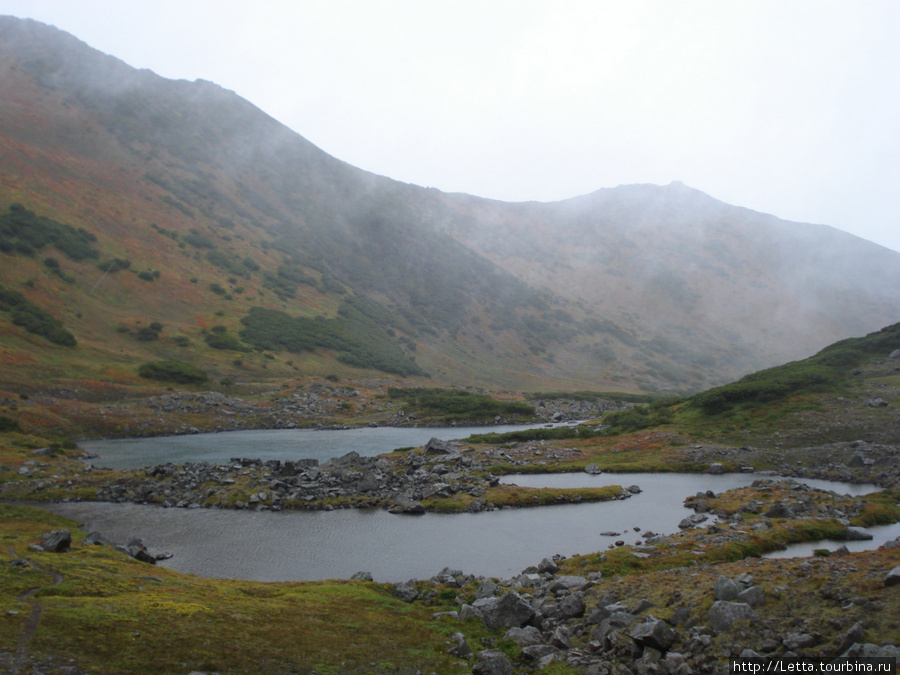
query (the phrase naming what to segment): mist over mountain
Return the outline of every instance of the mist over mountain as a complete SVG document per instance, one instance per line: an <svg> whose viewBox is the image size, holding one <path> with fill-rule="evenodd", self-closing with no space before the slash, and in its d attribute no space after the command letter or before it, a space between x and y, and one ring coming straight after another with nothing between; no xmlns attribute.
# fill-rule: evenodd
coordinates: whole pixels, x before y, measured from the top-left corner
<svg viewBox="0 0 900 675"><path fill-rule="evenodd" d="M332 157L232 92L211 83L167 80L96 51L66 33L39 23L2 17L0 32L0 213L17 204L2 232L0 283L61 322L77 341L75 348L56 345L14 321L13 310L0 310L0 337L10 377L135 378L140 362L172 358L196 364L216 378L244 381L337 371L519 389L701 389L767 366L801 358L839 339L878 329L900 318L900 254L827 226L794 223L726 204L682 184L622 186L555 203L505 203L409 185L363 171ZM80 230L92 254L70 256L62 239L26 242L24 233L42 218ZM152 340L141 330L161 323Z"/></svg>

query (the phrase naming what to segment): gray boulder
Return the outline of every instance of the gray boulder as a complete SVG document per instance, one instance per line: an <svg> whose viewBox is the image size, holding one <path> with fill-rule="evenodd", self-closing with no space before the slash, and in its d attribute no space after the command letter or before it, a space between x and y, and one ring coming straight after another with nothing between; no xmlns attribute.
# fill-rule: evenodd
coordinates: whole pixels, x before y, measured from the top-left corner
<svg viewBox="0 0 900 675"><path fill-rule="evenodd" d="M660 620L652 620L640 624L631 631L630 636L635 642L644 647L650 647L664 653L668 650L675 641L676 635L674 631L664 622Z"/></svg>
<svg viewBox="0 0 900 675"><path fill-rule="evenodd" d="M516 591L511 591L499 599L493 598L476 601L475 607L480 610L482 621L488 629L494 631L516 627L521 627L527 624L535 614L534 609Z"/></svg>
<svg viewBox="0 0 900 675"><path fill-rule="evenodd" d="M715 600L728 601L736 599L741 591L740 586L734 581L724 576L719 576L714 586L714 596Z"/></svg>
<svg viewBox="0 0 900 675"><path fill-rule="evenodd" d="M414 588L404 583L395 583L392 588L392 594L397 598L405 602L410 603L418 598L418 591Z"/></svg>
<svg viewBox="0 0 900 675"><path fill-rule="evenodd" d="M424 447L424 451L426 455L437 455L454 454L454 448L449 442L443 441L433 436Z"/></svg>
<svg viewBox="0 0 900 675"><path fill-rule="evenodd" d="M845 535L847 540L852 541L865 541L873 539L873 535L859 528L851 527L847 527Z"/></svg>
<svg viewBox="0 0 900 675"><path fill-rule="evenodd" d="M541 644L543 643L543 638L540 631L533 626L527 626L523 627L514 627L509 629L504 636L505 639L509 639L513 641L517 644L522 647Z"/></svg>
<svg viewBox="0 0 900 675"><path fill-rule="evenodd" d="M419 502L404 496L401 496L397 498L392 506L388 508L388 513L401 514L421 514L425 513L425 507Z"/></svg>
<svg viewBox="0 0 900 675"><path fill-rule="evenodd" d="M746 620L753 621L759 621L758 616L749 604L743 603L723 601L716 601L709 611L708 616L710 626L715 632L720 633L728 631L734 622Z"/></svg>
<svg viewBox="0 0 900 675"><path fill-rule="evenodd" d="M472 669L473 675L514 675L514 667L503 653L498 650L485 650L478 653L476 662Z"/></svg>
<svg viewBox="0 0 900 675"><path fill-rule="evenodd" d="M765 602L765 592L763 588L759 586L751 586L740 593L736 598L738 602L746 603L752 607L757 607L763 605Z"/></svg>
<svg viewBox="0 0 900 675"><path fill-rule="evenodd" d="M472 657L473 653L467 642L465 635L462 633L456 632L450 638L455 641L455 645L446 651L451 654L463 658L467 658Z"/></svg>
<svg viewBox="0 0 900 675"><path fill-rule="evenodd" d="M895 585L900 584L900 566L897 566L890 571L886 576L884 580L884 584L886 587Z"/></svg>
<svg viewBox="0 0 900 675"><path fill-rule="evenodd" d="M71 546L72 540L71 532L67 529L61 529L42 535L40 542L40 546L42 550L52 552L68 552Z"/></svg>

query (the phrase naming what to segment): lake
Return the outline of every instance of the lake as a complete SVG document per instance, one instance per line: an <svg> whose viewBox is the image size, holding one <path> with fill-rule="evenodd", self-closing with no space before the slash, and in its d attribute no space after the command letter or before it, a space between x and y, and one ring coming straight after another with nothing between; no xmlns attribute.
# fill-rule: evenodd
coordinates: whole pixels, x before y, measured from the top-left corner
<svg viewBox="0 0 900 675"><path fill-rule="evenodd" d="M639 485L643 492L623 501L558 505L538 508L508 509L472 514L393 515L381 509L321 511L261 511L163 508L143 505L82 502L51 505L51 510L83 522L87 531L97 531L112 542L125 542L133 536L141 537L152 553L170 551L174 557L162 563L166 567L200 576L271 581L314 580L351 577L357 571L370 571L376 581L390 582L429 578L446 566L479 575L508 578L545 557L602 551L619 538L632 545L640 539L635 527L660 533L675 533L681 519L693 512L683 507L684 498L701 490L721 491L746 485L762 476L755 474L601 474L574 473L512 476L504 480L522 485L556 487L568 486ZM857 495L871 491L876 487L803 480L810 485ZM604 531L620 532L620 537L601 536Z"/></svg>
<svg viewBox="0 0 900 675"><path fill-rule="evenodd" d="M205 462L216 464L228 463L230 459L239 457L267 460L281 460L316 459L322 462L355 450L362 456L373 456L389 452L398 448L424 446L433 436L445 441L462 439L474 434L503 432L560 425L542 425L430 427L365 427L343 430L323 430L295 429L235 431L186 435L117 439L79 442L79 446L96 457L91 463L108 468L126 470L148 467L166 463Z"/></svg>

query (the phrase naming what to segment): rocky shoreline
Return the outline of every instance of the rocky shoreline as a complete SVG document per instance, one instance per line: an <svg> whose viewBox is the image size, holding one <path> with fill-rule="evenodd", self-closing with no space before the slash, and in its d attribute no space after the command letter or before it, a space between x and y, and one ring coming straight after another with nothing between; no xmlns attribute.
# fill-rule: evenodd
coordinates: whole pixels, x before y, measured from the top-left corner
<svg viewBox="0 0 900 675"><path fill-rule="evenodd" d="M516 462L506 450L495 449L480 456L461 452L456 444L432 438L421 452L394 453L395 457L364 457L352 452L321 465L315 460L282 461L236 458L227 464L189 463L179 466L170 463L131 473L98 488L96 498L101 501L138 503L184 508L210 507L244 509L280 510L284 508L329 510L342 507L385 508L394 513L420 513L426 510L422 500L451 498L462 494L472 498L464 508L470 512L493 510L496 506L483 498L486 490L499 484L499 477L492 474L489 469L498 462ZM557 458L568 453L565 448L551 448L547 455ZM637 488L621 491L617 498L627 499ZM565 493L557 501L567 501Z"/></svg>

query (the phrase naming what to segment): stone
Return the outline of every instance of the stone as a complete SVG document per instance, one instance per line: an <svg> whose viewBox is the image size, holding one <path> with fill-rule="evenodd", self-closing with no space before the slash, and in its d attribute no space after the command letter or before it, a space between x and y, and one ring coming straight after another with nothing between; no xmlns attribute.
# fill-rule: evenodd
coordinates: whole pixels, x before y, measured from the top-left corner
<svg viewBox="0 0 900 675"><path fill-rule="evenodd" d="M737 598L741 591L740 586L734 581L724 576L719 576L715 583L713 592L715 600L729 601Z"/></svg>
<svg viewBox="0 0 900 675"><path fill-rule="evenodd" d="M865 541L873 539L873 535L870 533L862 529L853 527L847 527L845 535L847 540L852 541Z"/></svg>
<svg viewBox="0 0 900 675"><path fill-rule="evenodd" d="M397 598L404 602L410 603L418 598L418 591L414 588L404 583L395 583L392 587L392 594Z"/></svg>
<svg viewBox="0 0 900 675"><path fill-rule="evenodd" d="M397 498L392 506L388 508L388 513L401 514L412 514L416 515L425 513L425 507L419 502L404 496L401 496Z"/></svg>
<svg viewBox="0 0 900 675"><path fill-rule="evenodd" d="M514 675L514 668L503 652L496 650L485 650L478 653L475 664L472 669L473 675Z"/></svg>
<svg viewBox="0 0 900 675"><path fill-rule="evenodd" d="M865 633L865 628L861 622L856 622L851 628L837 638L837 653L843 653L855 643L862 643Z"/></svg>
<svg viewBox="0 0 900 675"><path fill-rule="evenodd" d="M752 622L759 620L759 617L749 604L724 601L716 601L709 611L708 616L710 626L715 632L720 633L730 630L732 624L736 621L748 620Z"/></svg>
<svg viewBox="0 0 900 675"><path fill-rule="evenodd" d="M455 641L455 645L446 651L452 655L463 658L467 658L472 657L473 653L467 642L465 635L462 633L458 632L451 635L451 640Z"/></svg>
<svg viewBox="0 0 900 675"><path fill-rule="evenodd" d="M481 584L477 590L474 597L475 600L491 597L497 594L499 587L496 583L489 579L485 579Z"/></svg>
<svg viewBox="0 0 900 675"><path fill-rule="evenodd" d="M553 631L550 637L550 644L555 647L564 650L570 649L571 645L571 631L566 625L558 625Z"/></svg>
<svg viewBox="0 0 900 675"><path fill-rule="evenodd" d="M475 606L480 612L483 623L488 629L494 631L506 628L519 627L526 625L535 614L535 610L516 591L511 591L499 599L493 598L477 601Z"/></svg>
<svg viewBox="0 0 900 675"><path fill-rule="evenodd" d="M580 592L576 592L561 599L557 608L556 617L563 620L582 617L585 613L586 609Z"/></svg>
<svg viewBox="0 0 900 675"><path fill-rule="evenodd" d="M674 642L676 637L675 633L664 621L658 620L653 620L639 624L633 629L629 635L636 642L642 646L646 647L650 647L659 651L665 653Z"/></svg>
<svg viewBox="0 0 900 675"><path fill-rule="evenodd" d="M41 536L40 543L42 550L52 552L68 552L71 546L72 540L71 532L67 529L60 529Z"/></svg>
<svg viewBox="0 0 900 675"><path fill-rule="evenodd" d="M538 565L538 573L545 573L556 574L559 569L558 565L552 560L548 558L544 558Z"/></svg>
<svg viewBox="0 0 900 675"><path fill-rule="evenodd" d="M810 647L816 644L816 641L814 637L805 633L790 633L784 637L783 643L786 649L793 652Z"/></svg>
<svg viewBox="0 0 900 675"><path fill-rule="evenodd" d="M424 448L425 455L441 455L452 454L455 452L453 447L449 442L443 441L433 436L427 443Z"/></svg>
<svg viewBox="0 0 900 675"><path fill-rule="evenodd" d="M509 629L504 635L504 639L509 639L513 641L517 644L522 647L541 644L543 643L543 638L540 631L533 626L527 626L523 627L514 627Z"/></svg>
<svg viewBox="0 0 900 675"><path fill-rule="evenodd" d="M736 598L738 602L746 603L752 607L757 607L763 605L765 602L765 592L763 588L759 586L751 586L740 593Z"/></svg>
<svg viewBox="0 0 900 675"><path fill-rule="evenodd" d="M351 580L373 581L373 577L371 572L365 571L359 571L350 576Z"/></svg>
<svg viewBox="0 0 900 675"><path fill-rule="evenodd" d="M707 473L715 475L719 475L725 473L725 468L721 463L715 462L714 463L710 463L707 469Z"/></svg>
<svg viewBox="0 0 900 675"><path fill-rule="evenodd" d="M888 587L900 584L900 565L892 569L886 576L884 580L884 586Z"/></svg>
<svg viewBox="0 0 900 675"><path fill-rule="evenodd" d="M594 463L590 463L584 467L584 472L592 475L596 475L602 473L598 466Z"/></svg>

